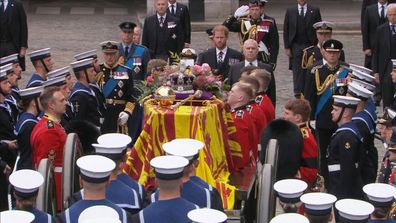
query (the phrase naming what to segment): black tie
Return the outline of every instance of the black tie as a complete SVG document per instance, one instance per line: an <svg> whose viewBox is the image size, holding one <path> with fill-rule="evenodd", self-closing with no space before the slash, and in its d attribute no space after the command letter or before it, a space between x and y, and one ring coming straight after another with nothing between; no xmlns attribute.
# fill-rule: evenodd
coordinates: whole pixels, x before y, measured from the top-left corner
<svg viewBox="0 0 396 223"><path fill-rule="evenodd" d="M129 53L129 47L127 45L125 48L125 56L127 57Z"/></svg>
<svg viewBox="0 0 396 223"><path fill-rule="evenodd" d="M175 11L174 7L175 7L172 3L171 8L171 14L174 15L175 15Z"/></svg>
<svg viewBox="0 0 396 223"><path fill-rule="evenodd" d="M165 18L161 16L160 19L160 27L163 27L164 19Z"/></svg>
<svg viewBox="0 0 396 223"><path fill-rule="evenodd" d="M249 66L254 66L252 62L249 62Z"/></svg>
<svg viewBox="0 0 396 223"><path fill-rule="evenodd" d="M219 64L223 63L223 54L224 54L221 50L218 54L218 64Z"/></svg>
<svg viewBox="0 0 396 223"><path fill-rule="evenodd" d="M381 19L385 19L385 12L384 5L382 5L381 8L380 17Z"/></svg>
<svg viewBox="0 0 396 223"><path fill-rule="evenodd" d="M300 7L300 16L303 17L304 17L304 8L302 7Z"/></svg>
<svg viewBox="0 0 396 223"><path fill-rule="evenodd" d="M0 6L1 13L5 11L5 5L4 0L1 0L1 8Z"/></svg>

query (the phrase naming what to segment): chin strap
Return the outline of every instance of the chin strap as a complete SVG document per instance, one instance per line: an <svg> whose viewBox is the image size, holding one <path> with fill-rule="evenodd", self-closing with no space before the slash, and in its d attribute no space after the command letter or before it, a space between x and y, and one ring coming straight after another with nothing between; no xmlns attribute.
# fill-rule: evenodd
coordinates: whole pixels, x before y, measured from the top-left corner
<svg viewBox="0 0 396 223"><path fill-rule="evenodd" d="M85 68L84 72L86 80L89 85L90 82L88 76L87 70Z"/></svg>
<svg viewBox="0 0 396 223"><path fill-rule="evenodd" d="M336 123L338 123L341 119L345 111L345 107L343 107L340 114L339 115L337 120Z"/></svg>
<svg viewBox="0 0 396 223"><path fill-rule="evenodd" d="M46 65L44 61L44 59L40 59L40 60L42 63L47 73L49 72L49 70Z"/></svg>

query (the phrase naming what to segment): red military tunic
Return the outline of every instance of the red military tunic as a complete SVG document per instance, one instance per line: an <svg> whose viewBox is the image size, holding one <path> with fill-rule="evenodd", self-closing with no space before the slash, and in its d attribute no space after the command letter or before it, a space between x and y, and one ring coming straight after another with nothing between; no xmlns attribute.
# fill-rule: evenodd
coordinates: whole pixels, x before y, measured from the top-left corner
<svg viewBox="0 0 396 223"><path fill-rule="evenodd" d="M62 170L63 154L64 146L66 139L66 133L64 129L60 124L60 120L53 117L51 115L45 114L39 122L35 126L32 131L30 138L30 142L32 146L33 165L37 168L41 160L47 158L54 161L53 165L54 167L54 175L56 187L57 201L58 205L58 209L60 209L62 204L61 195L62 187L61 183L62 175Z"/></svg>
<svg viewBox="0 0 396 223"><path fill-rule="evenodd" d="M305 181L309 186L310 189L312 187L316 180L318 169L317 163L318 155L318 147L315 139L309 127L304 123L304 124L300 125L300 129L303 137L302 160L300 169L299 170L301 176L301 180Z"/></svg>
<svg viewBox="0 0 396 223"><path fill-rule="evenodd" d="M256 131L254 142L257 145L252 147L252 154L254 158L254 160L257 160L258 152L258 148L257 146L260 142L261 133L268 123L266 118L265 113L259 105L254 102L256 101L253 101L247 105L246 108L250 115L254 124Z"/></svg>
<svg viewBox="0 0 396 223"><path fill-rule="evenodd" d="M275 118L275 108L270 99L265 93L266 92L259 92L254 101L261 107L265 114L268 123L274 120Z"/></svg>
<svg viewBox="0 0 396 223"><path fill-rule="evenodd" d="M252 118L249 113L246 109L246 105L245 105L232 110L232 118L233 118L236 129L237 138L238 138L241 147L242 153L242 157L244 166L248 166L250 159L250 153L252 152L252 148L257 147L257 143L254 141L257 140L256 131Z"/></svg>

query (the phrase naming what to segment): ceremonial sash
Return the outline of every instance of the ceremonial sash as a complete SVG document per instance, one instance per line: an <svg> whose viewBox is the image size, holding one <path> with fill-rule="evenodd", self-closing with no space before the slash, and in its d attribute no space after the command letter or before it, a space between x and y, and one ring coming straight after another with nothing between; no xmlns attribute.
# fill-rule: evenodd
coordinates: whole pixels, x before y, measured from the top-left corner
<svg viewBox="0 0 396 223"><path fill-rule="evenodd" d="M102 91L105 98L109 98L108 97L112 92L117 85L118 81L113 78L112 78L108 80L103 87Z"/></svg>
<svg viewBox="0 0 396 223"><path fill-rule="evenodd" d="M316 119L318 115L322 110L325 105L332 96L332 93L330 89L329 84L326 89L324 93L322 94L316 107L315 117ZM336 81L336 80L340 78L344 78L348 75L349 71L348 69L344 69L338 76L334 81L335 83ZM336 86L335 90L336 90L340 87Z"/></svg>
<svg viewBox="0 0 396 223"><path fill-rule="evenodd" d="M127 60L125 64L127 67L134 68L132 67L136 66L134 61L135 59L133 58L139 57L141 58L143 55L145 48L141 46L135 45L135 48L133 54L131 58L126 58ZM140 59L140 63L142 62L141 59Z"/></svg>

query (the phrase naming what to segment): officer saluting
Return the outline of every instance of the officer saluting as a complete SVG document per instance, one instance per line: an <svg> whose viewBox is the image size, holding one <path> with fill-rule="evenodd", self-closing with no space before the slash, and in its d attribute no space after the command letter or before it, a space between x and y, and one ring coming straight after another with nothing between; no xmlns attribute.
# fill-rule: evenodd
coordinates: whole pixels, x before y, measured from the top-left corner
<svg viewBox="0 0 396 223"><path fill-rule="evenodd" d="M273 70L275 69L279 48L279 40L278 31L275 22L274 18L268 16L264 14L262 18L262 11L261 11L264 7L266 1L252 0L249 2L249 6L244 5L237 9L235 13L231 16L223 23L230 31L239 33L242 47L244 42L248 39L253 39L258 43L259 49L258 60L264 63L271 64Z"/></svg>
<svg viewBox="0 0 396 223"><path fill-rule="evenodd" d="M72 205L62 213L56 216L57 220L63 223L71 223L78 222L78 219L81 213L86 209L93 206L100 205L107 206L117 211L119 220L123 223L127 223L130 217L124 210L111 202L105 198L105 192L110 176L111 172L116 168L116 164L108 158L98 155L88 155L78 159L76 163L80 170L80 182L84 190L84 199L77 202Z"/></svg>
<svg viewBox="0 0 396 223"><path fill-rule="evenodd" d="M159 222L166 223L182 223L189 222L187 215L189 211L199 208L198 206L180 197L180 188L182 184L182 178L185 166L187 166L189 162L186 158L175 156L161 156L151 159L150 164L156 169L154 170L160 192L159 195L159 200L151 204L139 212L139 218L141 223L155 223Z"/></svg>
<svg viewBox="0 0 396 223"><path fill-rule="evenodd" d="M78 81L74 86L70 95L69 100L73 104L75 119L78 120L87 121L91 123L99 128L101 123L100 122L101 115L99 111L99 106L95 94L88 85L96 80L96 73L94 69L93 59L89 58L71 63L72 68Z"/></svg>
<svg viewBox="0 0 396 223"><path fill-rule="evenodd" d="M35 208L36 199L39 191L39 187L43 184L44 180L43 176L39 172L32 170L28 170L20 170L15 172L10 175L9 179L10 183L13 187L14 191L14 196L16 200L16 209L26 211L32 213L35 217L31 223L42 223L44 222L49 223L53 222L53 217L46 213Z"/></svg>

